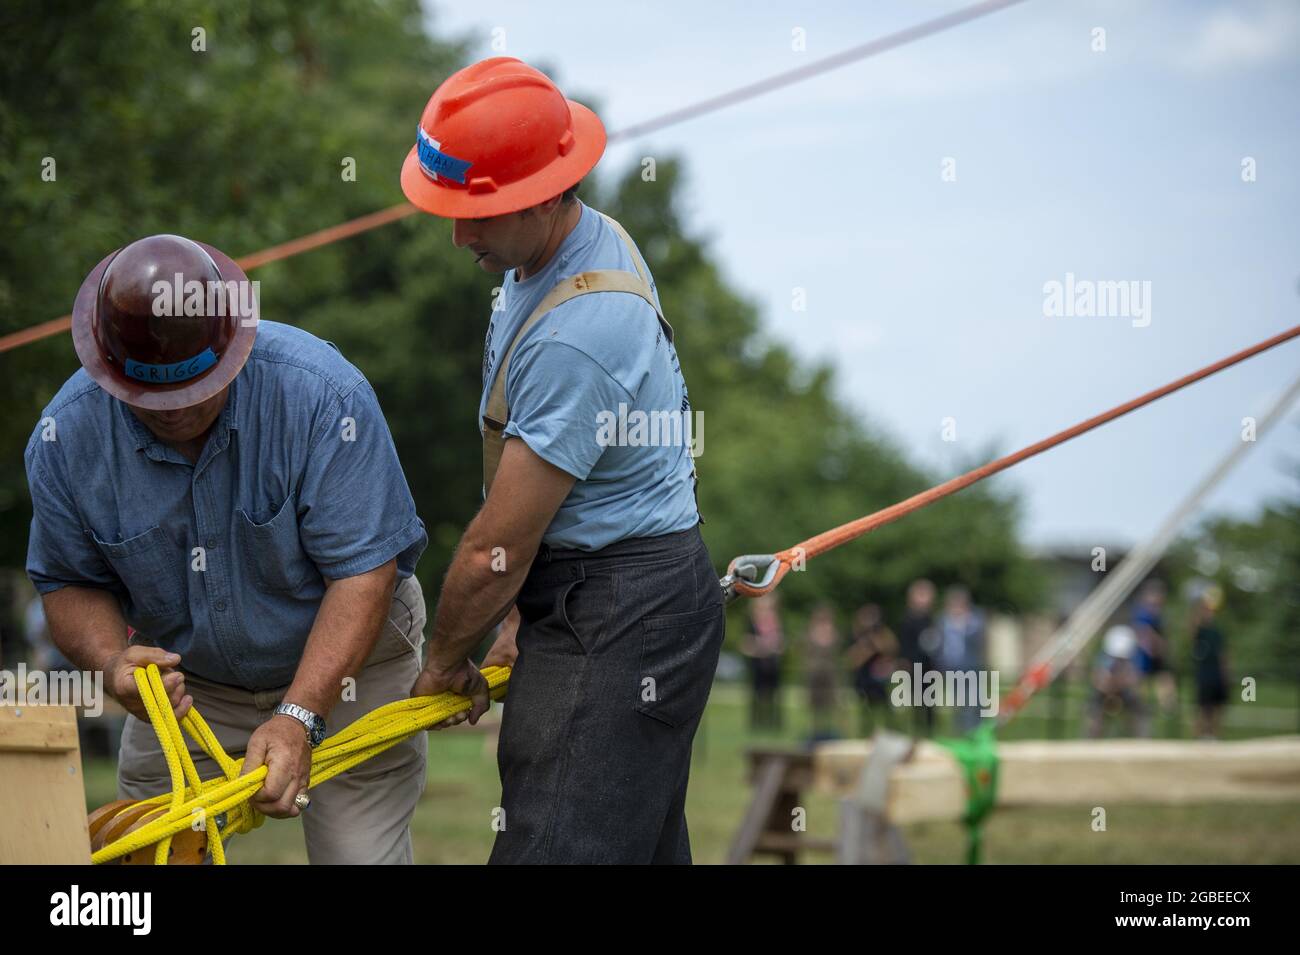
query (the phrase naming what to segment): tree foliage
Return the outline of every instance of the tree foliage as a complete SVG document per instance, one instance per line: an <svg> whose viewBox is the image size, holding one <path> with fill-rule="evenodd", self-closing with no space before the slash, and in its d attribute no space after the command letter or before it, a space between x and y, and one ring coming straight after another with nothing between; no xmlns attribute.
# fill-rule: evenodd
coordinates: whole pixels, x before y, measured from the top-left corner
<svg viewBox="0 0 1300 955"><path fill-rule="evenodd" d="M172 232L209 242L235 257L401 201L397 173L428 95L467 58L457 45L430 36L417 0L304 5L281 0L160 3L118 2L8 5L0 17L7 49L0 61L0 210L0 334L66 313L85 274L106 252L149 233ZM788 348L764 335L757 308L728 286L702 238L688 234L679 216L684 164L660 156L654 181L603 167L583 185L583 200L621 219L646 253L675 330L693 404L705 416L704 453L698 460L706 538L720 571L734 554L777 550L923 489L937 480L835 398L832 370L801 365ZM476 415L484 334L495 280L451 244L449 223L422 215L258 271L263 317L296 324L332 341L373 381L432 541L419 571L427 588L437 586L460 532L477 507L481 473ZM1019 609L1037 600L1040 582L1017 542L1018 501L986 483L810 563L807 573L790 575L781 591L797 609L826 598L846 612L867 599L898 609L907 581L924 573L942 584L962 580L983 603ZM44 404L78 365L68 335L4 354L0 382L0 566L22 567L30 516L21 450ZM46 156L56 162L55 182L40 178ZM355 160L355 182L341 174L348 158ZM195 28L203 28L206 51L195 50ZM599 77L572 78L595 88Z"/></svg>

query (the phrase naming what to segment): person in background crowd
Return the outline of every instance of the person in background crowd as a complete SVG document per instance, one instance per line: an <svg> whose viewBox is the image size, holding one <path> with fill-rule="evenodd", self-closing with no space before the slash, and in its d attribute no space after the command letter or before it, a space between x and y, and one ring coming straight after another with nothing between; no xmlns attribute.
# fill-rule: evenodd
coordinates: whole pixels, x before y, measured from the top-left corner
<svg viewBox="0 0 1300 955"><path fill-rule="evenodd" d="M748 629L742 640L741 651L750 661L752 685L750 720L751 730L766 729L781 730L782 717L779 699L782 657L784 652L784 637L780 620L778 598L770 593L750 601L750 619Z"/></svg>
<svg viewBox="0 0 1300 955"><path fill-rule="evenodd" d="M1123 625L1110 627L1105 636L1102 651L1095 662L1091 679L1092 687L1086 711L1084 731L1088 738L1097 739L1103 736L1107 718L1118 719L1123 727L1123 735L1147 736L1148 732L1145 709L1138 692L1141 676L1134 659L1137 648L1137 639L1133 628Z"/></svg>
<svg viewBox="0 0 1300 955"><path fill-rule="evenodd" d="M984 666L985 646L984 616L972 607L969 590L959 585L954 585L945 593L945 608L938 624L940 643L939 652L941 667L945 672L967 672L978 671ZM977 699L967 699L955 707L955 727L958 732L968 732L979 724L981 708Z"/></svg>
<svg viewBox="0 0 1300 955"><path fill-rule="evenodd" d="M1168 642L1164 635L1163 612L1166 596L1166 588L1162 581L1152 579L1145 582L1139 591L1137 604L1132 615L1132 625L1137 641L1135 662L1143 681L1153 685L1159 710L1167 714L1174 713L1176 705L1176 685L1174 675L1169 663L1170 656Z"/></svg>
<svg viewBox="0 0 1300 955"><path fill-rule="evenodd" d="M1209 586L1194 603L1191 616L1192 638L1192 654L1196 686L1197 707L1196 734L1203 738L1216 739L1220 737L1222 712L1228 698L1227 688L1228 684L1227 659L1224 637L1215 617L1222 602L1222 590L1216 586Z"/></svg>
<svg viewBox="0 0 1300 955"><path fill-rule="evenodd" d="M24 614L24 637L33 669L50 672L69 671L75 668L52 642L42 600L38 594L27 603Z"/></svg>
<svg viewBox="0 0 1300 955"><path fill-rule="evenodd" d="M812 736L814 741L835 738L835 707L839 668L838 663L839 637L832 608L827 603L821 603L814 609L805 634L805 669L813 727Z"/></svg>
<svg viewBox="0 0 1300 955"><path fill-rule="evenodd" d="M865 737L875 730L873 709L880 707L886 728L893 728L892 709L889 698L891 674L906 663L899 656L899 641L884 623L879 605L873 603L860 607L854 615L849 659L853 672L853 683L860 702L860 734Z"/></svg>
<svg viewBox="0 0 1300 955"><path fill-rule="evenodd" d="M933 609L936 592L935 585L928 579L921 578L912 582L907 591L907 607L898 630L899 653L901 657L899 665L915 675L913 671L914 665L920 663L923 675L935 669L935 654L938 648L939 637L933 623ZM934 726L934 708L929 705L913 707L915 724L914 731L917 735L932 736Z"/></svg>

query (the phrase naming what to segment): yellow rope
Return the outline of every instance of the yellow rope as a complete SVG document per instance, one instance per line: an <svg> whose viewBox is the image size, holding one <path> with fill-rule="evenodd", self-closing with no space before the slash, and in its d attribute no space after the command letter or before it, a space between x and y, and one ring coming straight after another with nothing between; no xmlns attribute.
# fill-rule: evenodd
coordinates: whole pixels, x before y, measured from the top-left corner
<svg viewBox="0 0 1300 955"><path fill-rule="evenodd" d="M92 862L100 865L156 843L155 864L166 864L173 836L199 821L207 831L214 864L225 864L224 838L260 827L266 818L248 803L260 788L268 772L264 765L246 776L239 775L244 761L230 758L195 707L191 706L182 723L178 723L156 664L134 671L138 689L166 760L172 784L171 792L140 802L169 808L138 830L126 834L92 855ZM432 696L399 700L372 711L321 743L312 753L309 787L315 786L384 751L407 738L471 707L470 699L448 692ZM223 776L202 781L182 735L182 727L221 769ZM483 670L494 700L504 697L510 675L510 667L488 667ZM219 829L215 819L225 812L228 818L224 829Z"/></svg>

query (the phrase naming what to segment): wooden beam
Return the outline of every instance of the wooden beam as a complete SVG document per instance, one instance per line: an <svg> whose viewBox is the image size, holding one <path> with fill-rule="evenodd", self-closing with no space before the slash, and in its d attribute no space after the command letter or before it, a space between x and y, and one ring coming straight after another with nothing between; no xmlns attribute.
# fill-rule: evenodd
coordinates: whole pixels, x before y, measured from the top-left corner
<svg viewBox="0 0 1300 955"><path fill-rule="evenodd" d="M999 744L998 807L1100 805L1125 803L1180 804L1207 802L1300 801L1300 735L1231 742L1164 740L1013 741ZM966 803L965 781L949 750L928 741L919 742L912 760L895 768L890 777L887 817L894 823L962 818ZM817 790L841 798L852 797L872 746L871 741L843 741L820 744L814 752L814 779Z"/></svg>
<svg viewBox="0 0 1300 955"><path fill-rule="evenodd" d="M78 749L79 743L74 709L72 721L61 715L63 708L44 706L0 706L0 750L7 752L53 752L74 751ZM61 714L56 716L51 710Z"/></svg>

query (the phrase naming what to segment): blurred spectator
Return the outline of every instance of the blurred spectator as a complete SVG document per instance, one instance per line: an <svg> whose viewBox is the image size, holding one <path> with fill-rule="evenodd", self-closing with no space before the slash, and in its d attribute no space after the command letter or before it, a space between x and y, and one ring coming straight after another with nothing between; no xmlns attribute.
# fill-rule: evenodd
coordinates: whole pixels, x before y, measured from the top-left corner
<svg viewBox="0 0 1300 955"><path fill-rule="evenodd" d="M899 666L908 670L911 676L915 677L914 664L921 663L922 677L935 669L935 654L938 650L939 638L933 622L933 611L936 589L932 582L922 578L912 582L907 591L907 607L899 627L898 641L900 657ZM914 731L927 737L932 736L934 724L934 708L928 705L914 707Z"/></svg>
<svg viewBox="0 0 1300 955"><path fill-rule="evenodd" d="M985 654L985 633L983 615L972 607L969 591L959 585L953 585L945 594L944 611L938 622L939 644L939 663L945 672L977 672L982 668ZM978 699L966 698L962 704L955 707L955 727L958 732L967 732L979 725L981 707Z"/></svg>
<svg viewBox="0 0 1300 955"><path fill-rule="evenodd" d="M899 656L899 643L892 631L884 624L879 605L868 604L859 608L854 615L849 654L849 662L853 672L853 685L860 702L860 734L867 737L874 729L873 709L879 708L883 712L884 726L893 729L893 710L889 697L891 676L903 663Z"/></svg>
<svg viewBox="0 0 1300 955"><path fill-rule="evenodd" d="M814 609L805 636L805 669L812 715L814 741L835 738L835 707L839 668L838 662L839 636L836 628L833 610L823 602Z"/></svg>
<svg viewBox="0 0 1300 955"><path fill-rule="evenodd" d="M31 597L25 608L24 617L24 636L27 646L28 658L33 669L47 672L70 671L75 669L54 644L50 636L40 595Z"/></svg>
<svg viewBox="0 0 1300 955"><path fill-rule="evenodd" d="M1086 712L1085 736L1095 739L1103 737L1106 719L1119 720L1123 728L1120 735L1133 736L1146 736L1148 732L1144 707L1138 693L1141 676L1135 660L1138 642L1133 628L1123 625L1110 627L1104 638L1102 651L1095 662L1092 677L1092 688Z"/></svg>
<svg viewBox="0 0 1300 955"><path fill-rule="evenodd" d="M783 722L779 698L782 658L784 651L784 637L779 615L778 598L773 592L751 600L749 627L741 642L742 653L749 659L752 683L750 719L751 729L767 729L780 730Z"/></svg>
<svg viewBox="0 0 1300 955"><path fill-rule="evenodd" d="M1222 591L1216 586L1210 586L1194 603L1191 618L1192 636L1192 655L1195 677L1197 705L1196 734L1203 738L1217 739L1220 735L1223 708L1227 701L1227 660L1224 637L1217 623L1216 615L1222 600Z"/></svg>
<svg viewBox="0 0 1300 955"><path fill-rule="evenodd" d="M40 595L35 595L24 607L23 632L30 668L48 673L71 672L77 669L55 645L51 639ZM116 757L127 712L114 700L106 697L101 700L102 710L98 717L87 717L83 712L77 719L81 754L109 757Z"/></svg>
<svg viewBox="0 0 1300 955"><path fill-rule="evenodd" d="M1164 635L1163 618L1166 590L1162 581L1152 579L1145 582L1139 591L1137 603L1133 613L1132 625L1137 641L1135 661L1142 680L1153 685L1160 710L1165 713L1175 713L1177 699L1175 678L1171 668L1168 642Z"/></svg>

